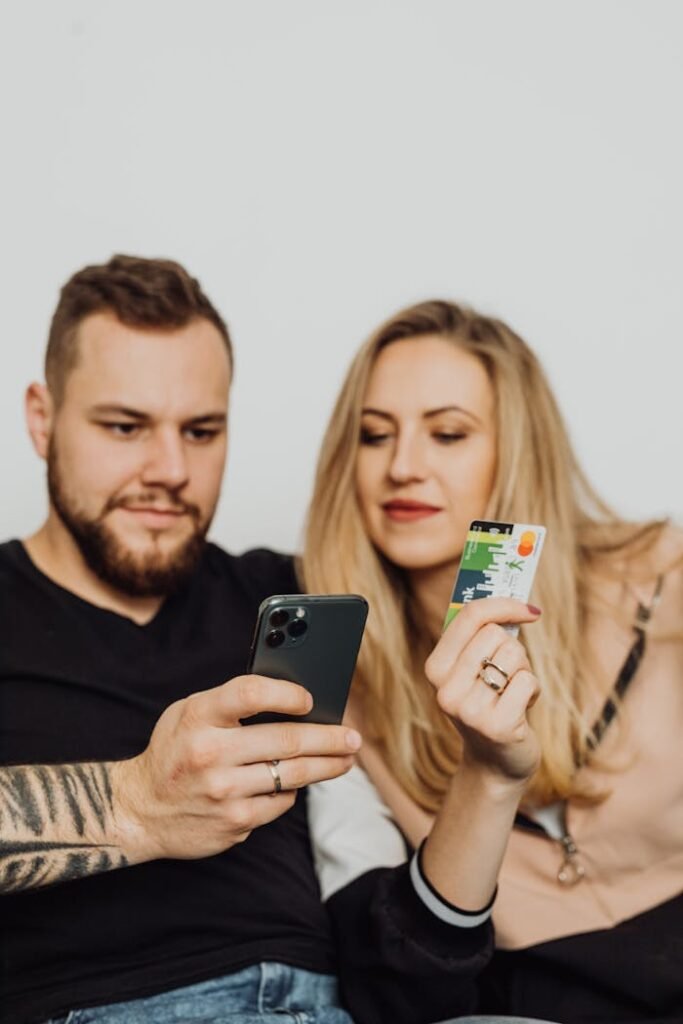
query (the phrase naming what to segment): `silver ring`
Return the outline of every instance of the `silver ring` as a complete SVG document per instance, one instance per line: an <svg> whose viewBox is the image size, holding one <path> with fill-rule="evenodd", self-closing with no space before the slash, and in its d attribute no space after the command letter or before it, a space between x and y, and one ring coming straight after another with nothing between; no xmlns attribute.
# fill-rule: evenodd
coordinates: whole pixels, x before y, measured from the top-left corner
<svg viewBox="0 0 683 1024"><path fill-rule="evenodd" d="M274 786L273 795L280 793L282 790L282 782L278 768L279 760L273 760L265 763L272 776Z"/></svg>

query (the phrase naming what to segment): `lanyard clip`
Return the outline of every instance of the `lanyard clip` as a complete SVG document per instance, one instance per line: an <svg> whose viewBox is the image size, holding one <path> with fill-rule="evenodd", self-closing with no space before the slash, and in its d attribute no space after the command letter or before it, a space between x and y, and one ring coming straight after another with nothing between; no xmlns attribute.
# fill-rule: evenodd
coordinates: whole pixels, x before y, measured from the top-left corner
<svg viewBox="0 0 683 1024"><path fill-rule="evenodd" d="M638 601L635 629L645 630L660 600L663 585L664 575L659 575L655 583L655 588L649 606L644 605L642 602Z"/></svg>
<svg viewBox="0 0 683 1024"><path fill-rule="evenodd" d="M557 875L558 882L562 885L567 886L572 886L577 884L585 875L585 870L578 860L578 849L571 835L567 834L562 837L560 841L563 851L563 860Z"/></svg>

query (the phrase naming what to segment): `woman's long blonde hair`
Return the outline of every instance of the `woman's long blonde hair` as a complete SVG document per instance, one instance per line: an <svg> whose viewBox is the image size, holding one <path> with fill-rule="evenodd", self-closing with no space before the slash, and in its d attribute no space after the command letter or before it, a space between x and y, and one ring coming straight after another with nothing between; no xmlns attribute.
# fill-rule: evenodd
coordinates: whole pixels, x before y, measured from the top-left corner
<svg viewBox="0 0 683 1024"><path fill-rule="evenodd" d="M590 594L589 578L597 563L629 547L648 548L660 534L661 522L635 526L617 518L593 490L577 463L559 410L539 362L524 341L502 322L445 301L427 301L408 308L389 319L363 344L348 372L323 441L308 518L301 569L307 589L316 592L356 592L365 595L371 608L353 687L361 698L363 731L379 745L388 764L408 794L426 810L435 811L458 762L461 748L458 732L438 708L433 691L424 678L424 661L434 643L412 602L406 574L385 559L368 538L356 494L355 471L363 403L370 373L380 350L397 340L428 335L445 338L480 359L493 385L497 415L497 470L487 516L496 520L545 524L548 533L534 588L534 600L543 610L542 619L522 635L534 670L542 681L543 697L530 712L541 741L542 765L529 786L528 800L541 804L575 795L591 798L576 782L576 762L584 757L595 711L596 667L590 662L584 632Z"/></svg>

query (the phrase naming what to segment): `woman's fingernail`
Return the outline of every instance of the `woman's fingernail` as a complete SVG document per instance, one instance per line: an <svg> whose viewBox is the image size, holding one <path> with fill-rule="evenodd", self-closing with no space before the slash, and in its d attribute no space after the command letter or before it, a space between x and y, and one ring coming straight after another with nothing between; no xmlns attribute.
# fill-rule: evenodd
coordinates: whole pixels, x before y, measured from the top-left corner
<svg viewBox="0 0 683 1024"><path fill-rule="evenodd" d="M541 613L541 609L531 604L528 604L527 607L530 613L534 615L540 615Z"/></svg>
<svg viewBox="0 0 683 1024"><path fill-rule="evenodd" d="M348 729L346 735L346 743L348 748L354 751L360 749L362 742L362 737L356 730Z"/></svg>

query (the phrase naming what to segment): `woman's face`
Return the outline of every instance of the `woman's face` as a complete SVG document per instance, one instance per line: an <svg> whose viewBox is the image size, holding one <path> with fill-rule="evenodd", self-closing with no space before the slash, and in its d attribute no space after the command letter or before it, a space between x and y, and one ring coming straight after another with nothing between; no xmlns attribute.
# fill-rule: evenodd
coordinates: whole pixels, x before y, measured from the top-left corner
<svg viewBox="0 0 683 1024"><path fill-rule="evenodd" d="M479 359L436 334L392 342L380 352L372 370L363 403L361 435L356 468L356 485L361 510L370 539L391 562L407 570L427 570L455 562L461 554L469 522L485 516L496 469L496 440L493 387Z"/></svg>

